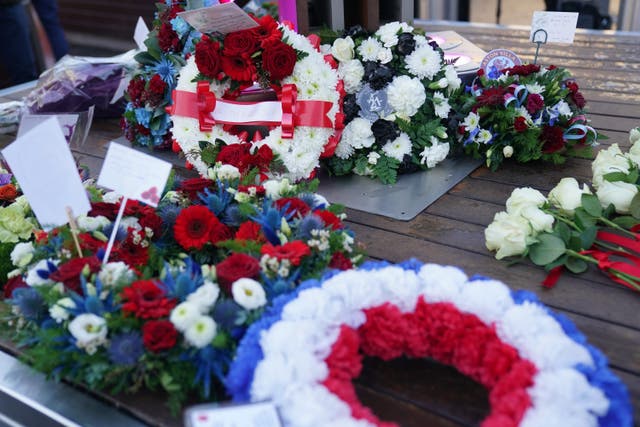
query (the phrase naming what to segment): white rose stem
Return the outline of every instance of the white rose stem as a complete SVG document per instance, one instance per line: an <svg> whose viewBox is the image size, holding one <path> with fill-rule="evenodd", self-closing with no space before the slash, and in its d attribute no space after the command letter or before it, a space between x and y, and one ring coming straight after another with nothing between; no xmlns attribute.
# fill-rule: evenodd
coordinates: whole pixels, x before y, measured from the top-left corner
<svg viewBox="0 0 640 427"><path fill-rule="evenodd" d="M80 246L78 238L79 230L71 207L67 206L65 210L66 210L67 216L69 221L70 229L71 227L71 232L79 258L83 258L83 254Z"/></svg>
<svg viewBox="0 0 640 427"><path fill-rule="evenodd" d="M108 243L103 260L103 264L107 264L118 230L126 205L128 201L127 197L122 197L121 204L117 216L114 223L112 232L109 239Z"/></svg>

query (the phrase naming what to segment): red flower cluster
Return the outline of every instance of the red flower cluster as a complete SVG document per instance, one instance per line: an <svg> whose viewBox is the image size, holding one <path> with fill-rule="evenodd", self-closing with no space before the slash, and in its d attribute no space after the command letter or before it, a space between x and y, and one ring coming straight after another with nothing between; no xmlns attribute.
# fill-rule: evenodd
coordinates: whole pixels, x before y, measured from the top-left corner
<svg viewBox="0 0 640 427"><path fill-rule="evenodd" d="M430 357L442 363L450 364L488 389L492 413L482 422L482 427L516 427L531 404L527 389L532 385L536 369L530 362L519 357L517 350L501 341L492 327L486 325L474 315L461 312L450 303L427 303L421 297L413 313L403 313L395 306L389 303L366 310L367 321L357 331L343 326L329 356L325 361L329 370L328 378L322 383L327 389L338 396L350 406L353 417L367 420L377 425L384 425L358 400L351 380L359 375L361 368L360 348L367 356L377 356L387 360L406 354L411 357Z"/></svg>
<svg viewBox="0 0 640 427"><path fill-rule="evenodd" d="M123 289L122 294L123 303L122 308L122 312L133 314L135 317L143 319L156 319L168 316L176 304L176 300L167 298L166 293L157 283L151 280L141 280L133 282L130 286Z"/></svg>
<svg viewBox="0 0 640 427"><path fill-rule="evenodd" d="M208 78L216 79L221 70L221 63L220 46L218 42L214 41L206 36L203 36L200 42L197 43L195 47L195 59L199 72Z"/></svg>
<svg viewBox="0 0 640 427"><path fill-rule="evenodd" d="M165 92L167 88L167 85L158 74L155 74L149 81L145 92L142 97L143 102L148 102L151 106L155 107L159 105L163 100L165 96Z"/></svg>
<svg viewBox="0 0 640 427"><path fill-rule="evenodd" d="M515 118L514 123L514 129L518 132L522 132L526 131L528 127L527 126L525 117L521 116L519 116Z"/></svg>
<svg viewBox="0 0 640 427"><path fill-rule="evenodd" d="M158 43L161 50L165 52L178 52L181 48L180 43L180 39L177 34L173 29L171 23L163 22L160 27L158 31Z"/></svg>
<svg viewBox="0 0 640 427"><path fill-rule="evenodd" d="M177 242L185 249L200 249L207 243L214 243L231 238L232 234L226 225L222 224L219 220L206 206L198 205L193 205L182 210L176 219L174 226L174 235Z"/></svg>
<svg viewBox="0 0 640 427"><path fill-rule="evenodd" d="M540 72L540 66L532 64L528 64L524 65L517 65L510 68L502 69L501 72L503 74L508 74L512 76L514 75L527 76L536 72Z"/></svg>
<svg viewBox="0 0 640 427"><path fill-rule="evenodd" d="M353 264L349 258L345 256L342 252L337 252L333 254L329 264L329 268L337 269L342 270L348 270L353 268Z"/></svg>
<svg viewBox="0 0 640 427"><path fill-rule="evenodd" d="M557 152L563 149L565 145L563 130L560 126L551 126L545 125L543 128L542 134L540 138L543 143L542 152L548 154Z"/></svg>
<svg viewBox="0 0 640 427"><path fill-rule="evenodd" d="M145 90L145 81L142 77L138 76L130 80L127 90L128 98L132 103L134 107L142 107L142 97Z"/></svg>
<svg viewBox="0 0 640 427"><path fill-rule="evenodd" d="M498 86L499 87L491 87L486 89L478 96L476 106L486 106L501 105L504 101L504 96L506 93L506 89L502 87Z"/></svg>
<svg viewBox="0 0 640 427"><path fill-rule="evenodd" d="M219 283L222 288L227 294L231 294L231 287L234 282L241 278L256 278L260 272L260 266L258 260L246 254L240 253L234 253L216 265L216 271Z"/></svg>
<svg viewBox="0 0 640 427"><path fill-rule="evenodd" d="M530 94L527 98L527 102L526 107L527 111L531 114L534 114L540 110L544 107L544 101L542 97L538 94Z"/></svg>
<svg viewBox="0 0 640 427"><path fill-rule="evenodd" d="M256 166L261 173L268 170L273 158L273 153L270 147L266 145L261 146L253 155L251 152L252 144L248 143L236 144L224 145L221 149L216 158L216 162L220 162L224 164L228 164L238 168L241 174L244 174Z"/></svg>
<svg viewBox="0 0 640 427"><path fill-rule="evenodd" d="M276 258L280 261L286 259L290 261L292 265L299 266L303 258L311 254L311 250L307 244L299 240L295 240L284 244L285 245L274 246L269 243L262 246L261 250L261 254Z"/></svg>
<svg viewBox="0 0 640 427"><path fill-rule="evenodd" d="M278 209L283 209L286 207L285 213L288 215L293 215L301 218L307 215L311 210L311 209L305 202L298 198L294 197L284 197L275 201L275 204Z"/></svg>
<svg viewBox="0 0 640 427"><path fill-rule="evenodd" d="M143 343L146 348L152 352L156 353L173 348L177 341L178 334L175 328L171 322L167 320L153 320L144 324L142 328L143 338Z"/></svg>
<svg viewBox="0 0 640 427"><path fill-rule="evenodd" d="M582 94L579 90L578 84L574 81L569 81L565 83L567 87L571 93L571 98L574 103L578 108L583 109L586 104L586 100Z"/></svg>
<svg viewBox="0 0 640 427"><path fill-rule="evenodd" d="M88 256L90 257L74 258L57 268L59 269L51 274L49 278L55 282L62 282L66 288L79 294L82 294L81 283L80 276L87 267L90 273L95 273L99 271L102 264L98 258L94 256Z"/></svg>

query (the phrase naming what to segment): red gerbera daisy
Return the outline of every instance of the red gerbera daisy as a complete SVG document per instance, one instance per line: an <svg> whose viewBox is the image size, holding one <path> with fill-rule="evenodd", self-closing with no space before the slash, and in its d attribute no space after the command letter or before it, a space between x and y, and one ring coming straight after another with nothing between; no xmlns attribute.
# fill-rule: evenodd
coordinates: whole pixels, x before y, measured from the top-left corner
<svg viewBox="0 0 640 427"><path fill-rule="evenodd" d="M238 55L234 56L222 56L222 69L224 73L234 80L242 82L252 82L257 72L256 65L252 62L251 58L245 55Z"/></svg>
<svg viewBox="0 0 640 427"><path fill-rule="evenodd" d="M214 214L206 207L197 205L199 206L191 206L182 210L176 219L174 227L174 235L176 240L183 248L188 249L192 248L201 249L204 244L210 242L210 234L214 225L218 221Z"/></svg>
<svg viewBox="0 0 640 427"><path fill-rule="evenodd" d="M300 264L303 257L310 255L311 252L309 246L300 240L296 240L279 246L274 246L270 244L265 244L261 249L261 253L274 257L280 260L286 259L290 261L292 265L296 266Z"/></svg>

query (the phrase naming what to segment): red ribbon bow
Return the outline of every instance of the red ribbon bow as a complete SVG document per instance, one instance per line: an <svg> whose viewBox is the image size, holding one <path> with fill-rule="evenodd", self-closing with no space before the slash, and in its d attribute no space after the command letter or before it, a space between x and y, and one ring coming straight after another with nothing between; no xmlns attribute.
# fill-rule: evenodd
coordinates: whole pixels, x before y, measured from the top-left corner
<svg viewBox="0 0 640 427"><path fill-rule="evenodd" d="M297 89L295 85L291 84L287 84L282 87L282 120L281 124L282 130L282 138L288 139L292 139L294 134L294 119L297 96Z"/></svg>
<svg viewBox="0 0 640 427"><path fill-rule="evenodd" d="M216 99L215 94L211 92L209 82L205 81L198 81L196 93L197 99L198 116L200 127L200 131L205 132L210 132L215 124L215 121L210 113L214 111L216 103Z"/></svg>

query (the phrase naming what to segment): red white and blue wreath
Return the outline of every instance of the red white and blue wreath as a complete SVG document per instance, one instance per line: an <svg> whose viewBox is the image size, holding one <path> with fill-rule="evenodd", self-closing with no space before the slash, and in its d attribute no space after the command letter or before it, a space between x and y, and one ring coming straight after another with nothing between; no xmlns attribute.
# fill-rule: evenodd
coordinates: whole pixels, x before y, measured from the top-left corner
<svg viewBox="0 0 640 427"><path fill-rule="evenodd" d="M501 282L484 278L469 278L457 268L420 263L414 260L400 264L369 263L359 269L330 274L320 281L309 281L293 293L276 300L272 309L249 329L238 349L237 355L225 382L235 402L272 400L279 410L285 426L309 426L330 425L351 426L394 425L382 422L358 400L351 381L360 374L362 353L388 360L404 355L417 358L429 357L453 367L488 388L491 410L481 427L513 426L574 427L594 426L627 427L632 425L631 405L626 388L610 371L602 353L587 343L585 338L566 317L552 312L527 291L511 291Z"/></svg>
<svg viewBox="0 0 640 427"><path fill-rule="evenodd" d="M321 155L331 155L338 143L342 127L341 99L344 91L336 69L326 61L319 51L319 38L309 39L282 25L278 26L269 16L258 20L258 28L228 34L221 40L206 36L196 47L196 51L181 71L170 112L174 125L172 129L175 140L185 154L187 159L201 175L207 176L209 168L215 165L215 159L208 159L203 155L206 144L217 148L225 145L250 144L252 152L263 146L268 146L284 165L284 170L267 170L271 178L287 178L293 181L308 178L318 166ZM237 98L253 86L257 81L263 89L273 88L278 98L274 101L238 102ZM261 134L248 141L246 132L238 131L238 125L267 126L270 132L263 139Z"/></svg>

